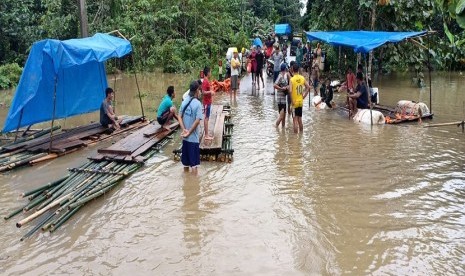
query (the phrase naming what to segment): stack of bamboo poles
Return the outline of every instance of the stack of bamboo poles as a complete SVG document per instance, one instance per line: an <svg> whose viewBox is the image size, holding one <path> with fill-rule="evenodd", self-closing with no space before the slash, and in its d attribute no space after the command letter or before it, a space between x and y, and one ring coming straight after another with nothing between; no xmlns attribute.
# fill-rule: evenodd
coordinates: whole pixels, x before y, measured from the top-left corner
<svg viewBox="0 0 465 276"><path fill-rule="evenodd" d="M114 161L90 161L77 168L70 169L70 173L66 176L20 195L29 199L29 203L5 216L4 219L7 220L22 212L26 213L33 210L35 212L15 224L19 228L35 219L40 217L39 222L22 237L21 240L26 239L39 230L54 232L73 215L86 203L106 193L121 182L125 178L140 168L143 163L130 163ZM146 160L155 154L163 146L169 141L165 139L156 145L143 154L142 157Z"/></svg>
<svg viewBox="0 0 465 276"><path fill-rule="evenodd" d="M24 150L19 151L21 152L16 151L7 153L0 154L0 172L10 170L16 167L21 166L28 163L33 160L46 156L48 153L42 152L44 153L31 153Z"/></svg>

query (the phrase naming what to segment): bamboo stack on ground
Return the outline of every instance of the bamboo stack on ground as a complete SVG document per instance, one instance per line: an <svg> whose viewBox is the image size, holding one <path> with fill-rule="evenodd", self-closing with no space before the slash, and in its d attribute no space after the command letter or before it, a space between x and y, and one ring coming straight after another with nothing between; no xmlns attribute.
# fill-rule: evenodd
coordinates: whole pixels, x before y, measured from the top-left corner
<svg viewBox="0 0 465 276"><path fill-rule="evenodd" d="M55 181L51 182L27 192L21 194L21 197L27 197L30 201L20 208L13 211L4 217L5 220L9 219L22 212L35 211L15 224L19 228L40 217L38 224L27 232L21 239L22 240L29 237L38 230L54 232L85 204L90 201L108 192L117 185L125 178L144 165L138 160L145 160L151 157L163 146L168 142L169 135L178 127L176 123L171 131L160 130L156 135L138 140L141 144L133 149L139 153L133 161L112 155L112 160L105 159L97 160L91 160L77 168L69 169L69 174ZM149 142L150 147L144 147L142 153L140 148ZM128 140L125 144L133 144L134 141ZM144 128L138 132L143 136ZM144 143L139 141L144 140Z"/></svg>

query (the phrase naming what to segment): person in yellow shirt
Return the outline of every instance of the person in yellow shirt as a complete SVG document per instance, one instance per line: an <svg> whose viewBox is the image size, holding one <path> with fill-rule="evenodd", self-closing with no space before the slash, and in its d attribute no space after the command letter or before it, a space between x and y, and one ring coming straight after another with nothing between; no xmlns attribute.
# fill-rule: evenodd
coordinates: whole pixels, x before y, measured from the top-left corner
<svg viewBox="0 0 465 276"><path fill-rule="evenodd" d="M293 67L294 76L290 80L290 88L289 86L292 107L293 123L294 132L298 134L298 131L303 132L302 113L303 103L310 90L310 86L309 84L302 75L301 76L299 70L299 66L296 62Z"/></svg>
<svg viewBox="0 0 465 276"><path fill-rule="evenodd" d="M239 80L238 82L239 73L240 65L241 67L240 61L238 57L238 52L235 48L233 51L233 56L231 60L231 96L233 93L235 97L236 95L236 93L239 88Z"/></svg>

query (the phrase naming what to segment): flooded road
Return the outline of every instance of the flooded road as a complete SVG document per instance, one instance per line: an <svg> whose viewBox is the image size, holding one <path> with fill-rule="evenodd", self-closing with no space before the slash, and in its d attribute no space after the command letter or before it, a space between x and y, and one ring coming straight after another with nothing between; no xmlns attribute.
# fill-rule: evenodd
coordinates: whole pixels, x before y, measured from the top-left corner
<svg viewBox="0 0 465 276"><path fill-rule="evenodd" d="M366 126L349 121L344 113L334 110L317 111L305 101L303 118L304 132L298 136L292 132L292 121L287 119L285 130L273 127L277 112L275 99L270 90L271 80L266 78L267 89L252 90L248 78L241 81L241 92L232 103L234 161L230 163L202 162L198 176L183 173L181 164L173 160L172 151L180 146L179 134L142 168L105 196L88 204L54 234L40 233L23 242L18 240L29 228L17 229L14 224L21 216L0 224L0 265L3 275L47 275L51 274L90 275L350 275L465 275L465 136L458 127L424 128L415 123L404 125ZM25 202L17 197L22 192L64 175L67 169L80 165L103 144L49 162L0 175L0 211L4 215ZM458 74L435 74L433 78L433 101L434 123L464 120L465 76ZM144 95L144 109L149 118L154 118L157 105L168 85L174 84L179 99L190 81L184 76L158 75L139 76L139 84ZM393 105L401 98L429 103L429 89L414 88L408 76L399 75L377 78L374 84L380 88L382 104ZM118 113L141 114L133 76L126 76L116 84ZM95 113L79 119L68 119L69 126L99 119ZM230 95L216 94L214 103L230 104ZM343 102L345 97L335 94L335 102Z"/></svg>

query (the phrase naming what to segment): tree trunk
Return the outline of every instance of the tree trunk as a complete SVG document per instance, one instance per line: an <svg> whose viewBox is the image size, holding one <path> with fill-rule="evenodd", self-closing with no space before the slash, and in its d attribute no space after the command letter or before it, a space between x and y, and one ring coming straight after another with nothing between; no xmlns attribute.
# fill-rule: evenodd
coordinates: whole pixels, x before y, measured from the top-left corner
<svg viewBox="0 0 465 276"><path fill-rule="evenodd" d="M375 30L376 14L376 1L374 1L372 6L371 19L371 30L373 31ZM372 65L373 55L373 51L370 51L369 56L368 67L368 71L371 76L372 70Z"/></svg>
<svg viewBox="0 0 465 276"><path fill-rule="evenodd" d="M90 36L88 34L88 20L87 16L86 5L85 0L79 0L79 6L78 4L80 21L81 32L81 36L82 38Z"/></svg>

